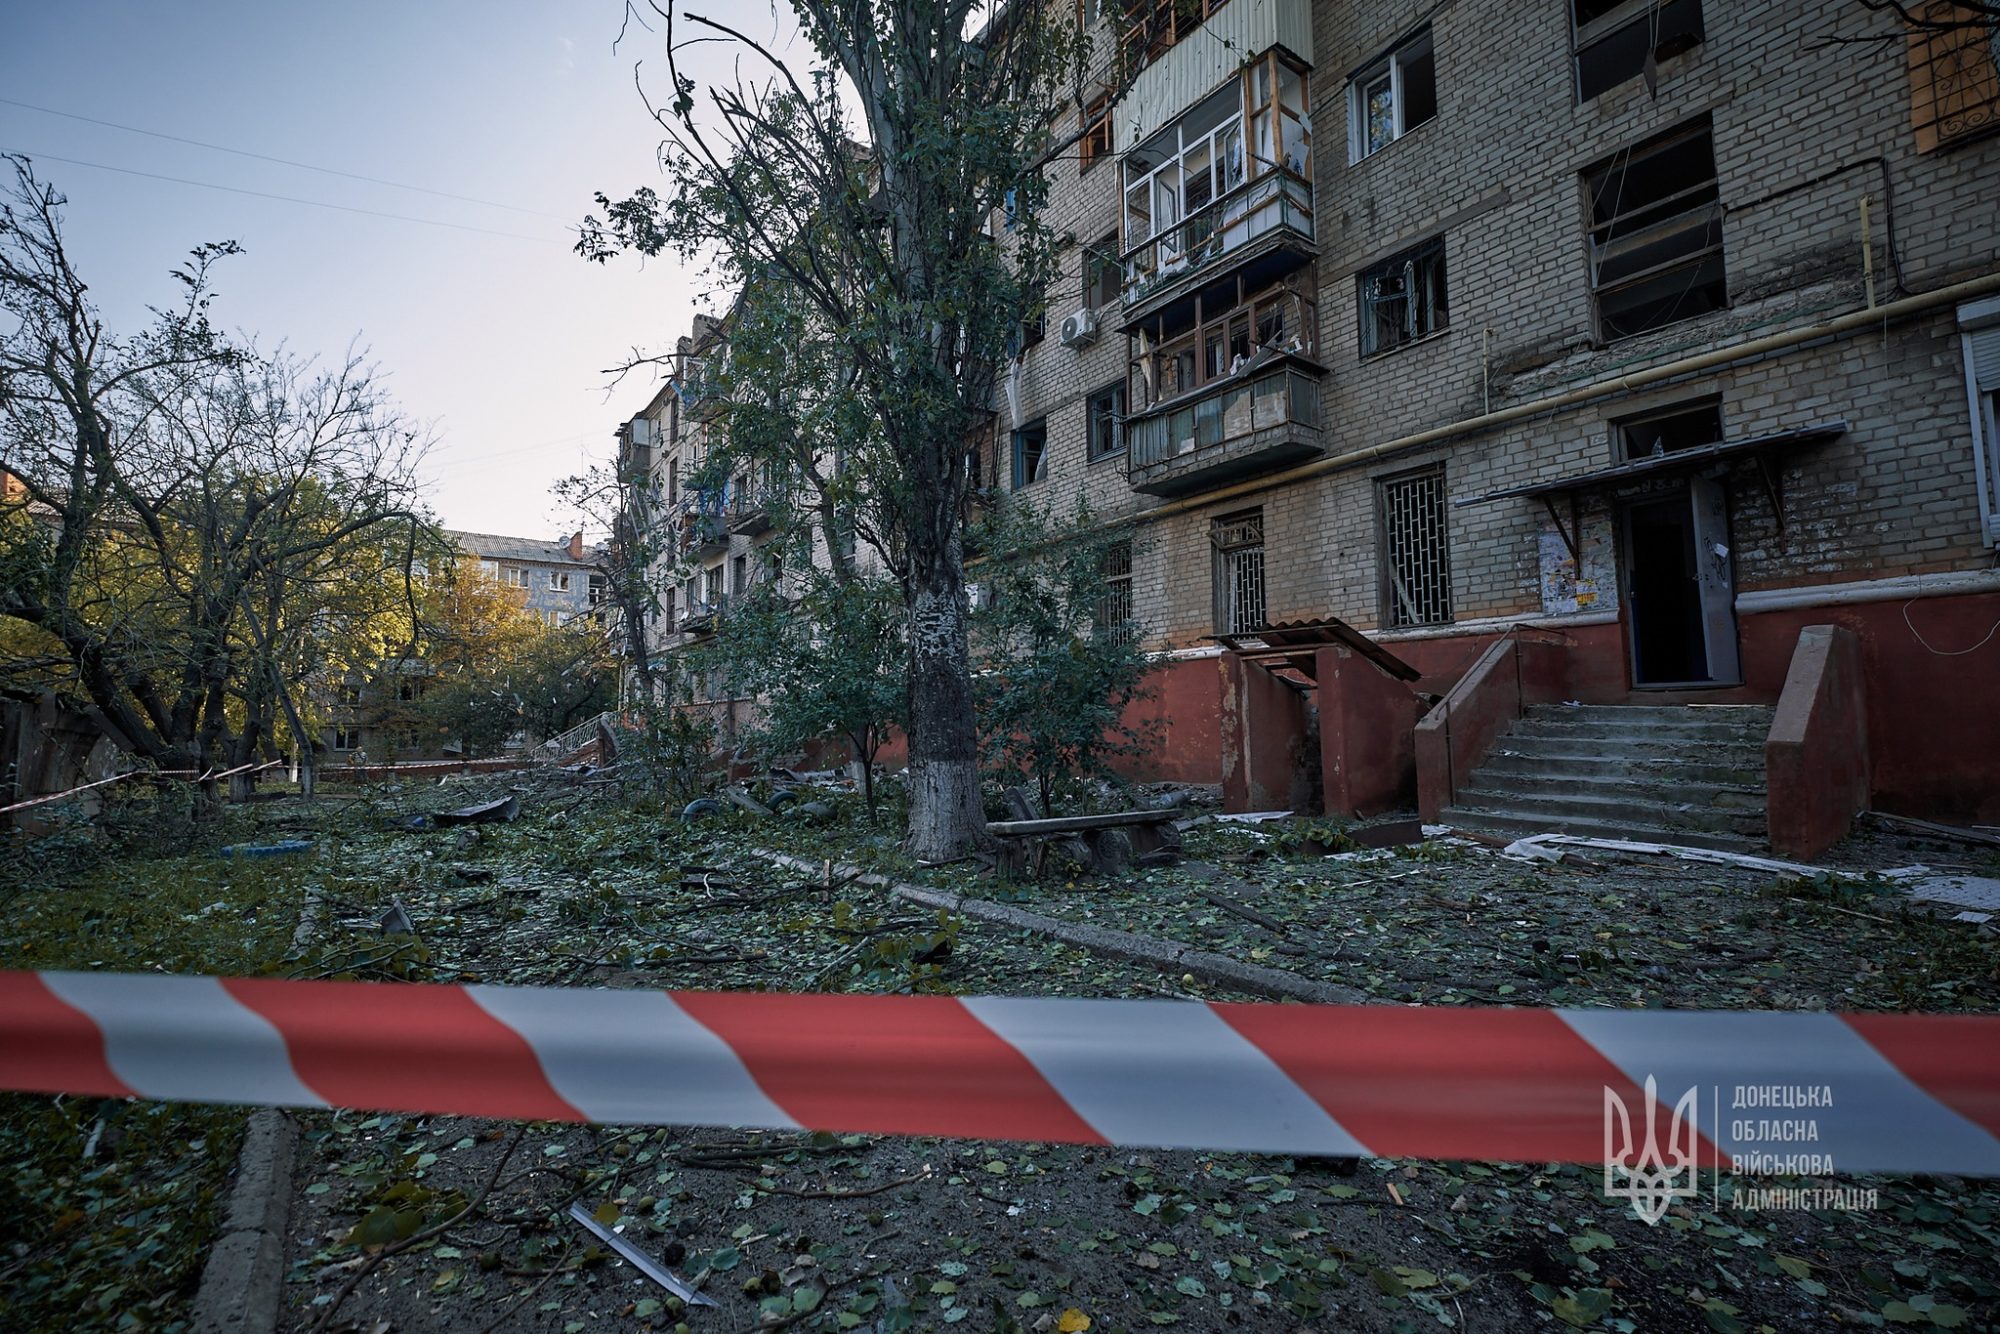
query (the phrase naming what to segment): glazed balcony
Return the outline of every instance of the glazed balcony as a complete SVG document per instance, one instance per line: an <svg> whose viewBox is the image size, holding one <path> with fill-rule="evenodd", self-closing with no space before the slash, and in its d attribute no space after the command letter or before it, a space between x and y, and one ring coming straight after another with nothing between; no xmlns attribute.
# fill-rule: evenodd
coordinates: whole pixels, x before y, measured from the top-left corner
<svg viewBox="0 0 2000 1334"><path fill-rule="evenodd" d="M1315 459L1326 454L1320 423L1320 372L1305 362L1288 363L1221 381L1127 419L1128 477L1135 491L1161 497L1184 496Z"/></svg>
<svg viewBox="0 0 2000 1334"><path fill-rule="evenodd" d="M1311 262L1315 255L1311 181L1292 170L1279 167L1241 185L1190 216L1136 246L1122 256L1124 273L1120 304L1128 330L1210 278L1228 271L1245 270L1247 285L1260 288Z"/></svg>

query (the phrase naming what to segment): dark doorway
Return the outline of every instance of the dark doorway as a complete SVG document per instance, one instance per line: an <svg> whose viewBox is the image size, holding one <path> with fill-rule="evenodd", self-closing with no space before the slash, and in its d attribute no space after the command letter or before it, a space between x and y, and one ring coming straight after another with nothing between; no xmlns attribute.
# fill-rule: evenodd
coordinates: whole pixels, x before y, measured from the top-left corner
<svg viewBox="0 0 2000 1334"><path fill-rule="evenodd" d="M1685 494L1631 506L1625 512L1627 598L1632 645L1633 677L1635 685L1703 683L1711 680L1706 653L1701 593L1697 578L1694 526L1689 497Z"/></svg>

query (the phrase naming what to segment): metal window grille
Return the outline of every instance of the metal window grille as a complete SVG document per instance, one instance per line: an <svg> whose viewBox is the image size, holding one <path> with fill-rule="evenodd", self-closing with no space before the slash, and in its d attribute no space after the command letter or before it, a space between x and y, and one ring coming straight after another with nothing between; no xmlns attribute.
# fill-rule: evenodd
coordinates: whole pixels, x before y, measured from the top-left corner
<svg viewBox="0 0 2000 1334"><path fill-rule="evenodd" d="M1383 480L1378 485L1381 553L1387 624L1392 627L1444 623L1452 619L1444 472L1442 466Z"/></svg>
<svg viewBox="0 0 2000 1334"><path fill-rule="evenodd" d="M1211 525L1211 541L1215 551L1215 584L1216 622L1220 633L1231 634L1250 633L1266 625L1266 607L1262 511L1251 511L1217 518Z"/></svg>
<svg viewBox="0 0 2000 1334"><path fill-rule="evenodd" d="M1112 631L1127 627L1133 618L1132 552L1130 542L1119 542L1107 547L1102 569L1103 587L1094 610L1094 625L1100 631Z"/></svg>

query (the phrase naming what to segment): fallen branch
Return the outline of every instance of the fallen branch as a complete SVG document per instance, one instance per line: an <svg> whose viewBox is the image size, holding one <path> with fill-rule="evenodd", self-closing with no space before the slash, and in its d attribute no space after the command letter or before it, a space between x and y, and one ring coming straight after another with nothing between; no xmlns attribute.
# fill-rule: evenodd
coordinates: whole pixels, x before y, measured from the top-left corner
<svg viewBox="0 0 2000 1334"><path fill-rule="evenodd" d="M906 1176L864 1187L848 1189L806 1189L775 1186L770 1188L771 1193L781 1194L803 1199L847 1199L868 1197L928 1179L933 1174L927 1165L922 1170Z"/></svg>
<svg viewBox="0 0 2000 1334"><path fill-rule="evenodd" d="M1228 896L1205 890L1200 892L1200 897L1212 905L1281 936L1288 934L1290 929L1283 923Z"/></svg>
<svg viewBox="0 0 2000 1334"><path fill-rule="evenodd" d="M388 1259L442 1234L480 1208L491 1193L526 1132L527 1126L523 1123L517 1127L495 1167L478 1193L453 1215L402 1240L388 1244L368 1258L338 1291L312 1327L310 1334L324 1334L339 1307L367 1276Z"/></svg>

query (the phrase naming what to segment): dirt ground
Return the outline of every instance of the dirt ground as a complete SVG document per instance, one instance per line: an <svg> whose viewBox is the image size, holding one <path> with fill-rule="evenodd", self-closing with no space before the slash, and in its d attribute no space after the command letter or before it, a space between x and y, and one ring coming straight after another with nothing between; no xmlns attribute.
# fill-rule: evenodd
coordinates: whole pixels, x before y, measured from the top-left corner
<svg viewBox="0 0 2000 1334"><path fill-rule="evenodd" d="M1869 1179L1880 1205L1870 1213L1752 1213L1711 1202L1676 1209L1655 1229L1602 1197L1598 1170L1567 1166L1328 1160L876 1137L569 1126L344 1113L302 1115L282 1328L376 1333L770 1328L890 1330L1417 1329L1809 1330L1849 1325L1992 1329L2000 1319L2000 1185L1947 1178ZM398 818L504 790L489 778L265 817L311 823L320 845L310 858L231 886L231 916L291 920L310 901L317 939L245 969L291 975L590 986L1246 999L1047 939L919 909L862 885L784 872L749 855L754 847L860 859L892 873L1065 918L1160 936L1399 1003L1993 1011L2000 1000L2000 951L1990 930L1950 921L1878 882L1800 881L1670 861L1528 866L1456 841L1326 857L1326 829L1191 828L1186 862L1109 882L1056 874L1036 884L1000 884L970 865L918 872L838 793L834 822L816 827L731 814L693 824L605 788L535 787L518 822L469 830L398 828ZM1869 833L1840 851L1850 865L1928 864L1994 875L2000 862L1961 847ZM688 1311L567 1216L575 1203L718 1303ZM10 896L0 928L26 942L36 892ZM399 903L416 931L384 935L377 921ZM76 1325L115 1328L117 1310L84 1307ZM172 1328L166 1299L132 1328ZM23 1273L48 1258L30 1246Z"/></svg>
<svg viewBox="0 0 2000 1334"><path fill-rule="evenodd" d="M540 1127L526 1133L476 1215L435 1242L375 1267L341 1303L331 1328L430 1330L705 1327L1056 1329L1088 1319L1093 1329L1467 1328L1801 1329L1911 1317L1939 1328L1977 1326L1995 1313L2000 1191L1953 1181L1879 1181L1882 1209L1864 1216L1684 1210L1653 1230L1601 1197L1596 1171L1566 1167L1330 1161L937 1141ZM1190 832L1189 861L1110 882L1058 877L1004 885L960 867L907 876L1063 917L1161 936L1403 1002L1795 1009L1991 1009L2000 991L1993 938L1872 888L1665 862L1531 867L1449 841L1348 856L1311 855L1283 833L1212 824ZM833 889L750 858L756 845L896 865L886 841L853 816L818 830L733 817L689 827L667 818L595 819L583 807L461 837L420 836L402 895L439 974L558 984L1229 998L1188 977L1169 977L1022 933L945 920L854 884ZM425 1219L478 1191L510 1144L501 1126L350 1117L314 1125L294 1229L293 1328L308 1329L361 1265L350 1231L401 1180L437 1196ZM578 1200L721 1304L691 1313L603 1251L563 1211ZM340 913L323 949L340 954L339 922L365 923L375 900ZM1940 849L1893 847L1899 865Z"/></svg>

